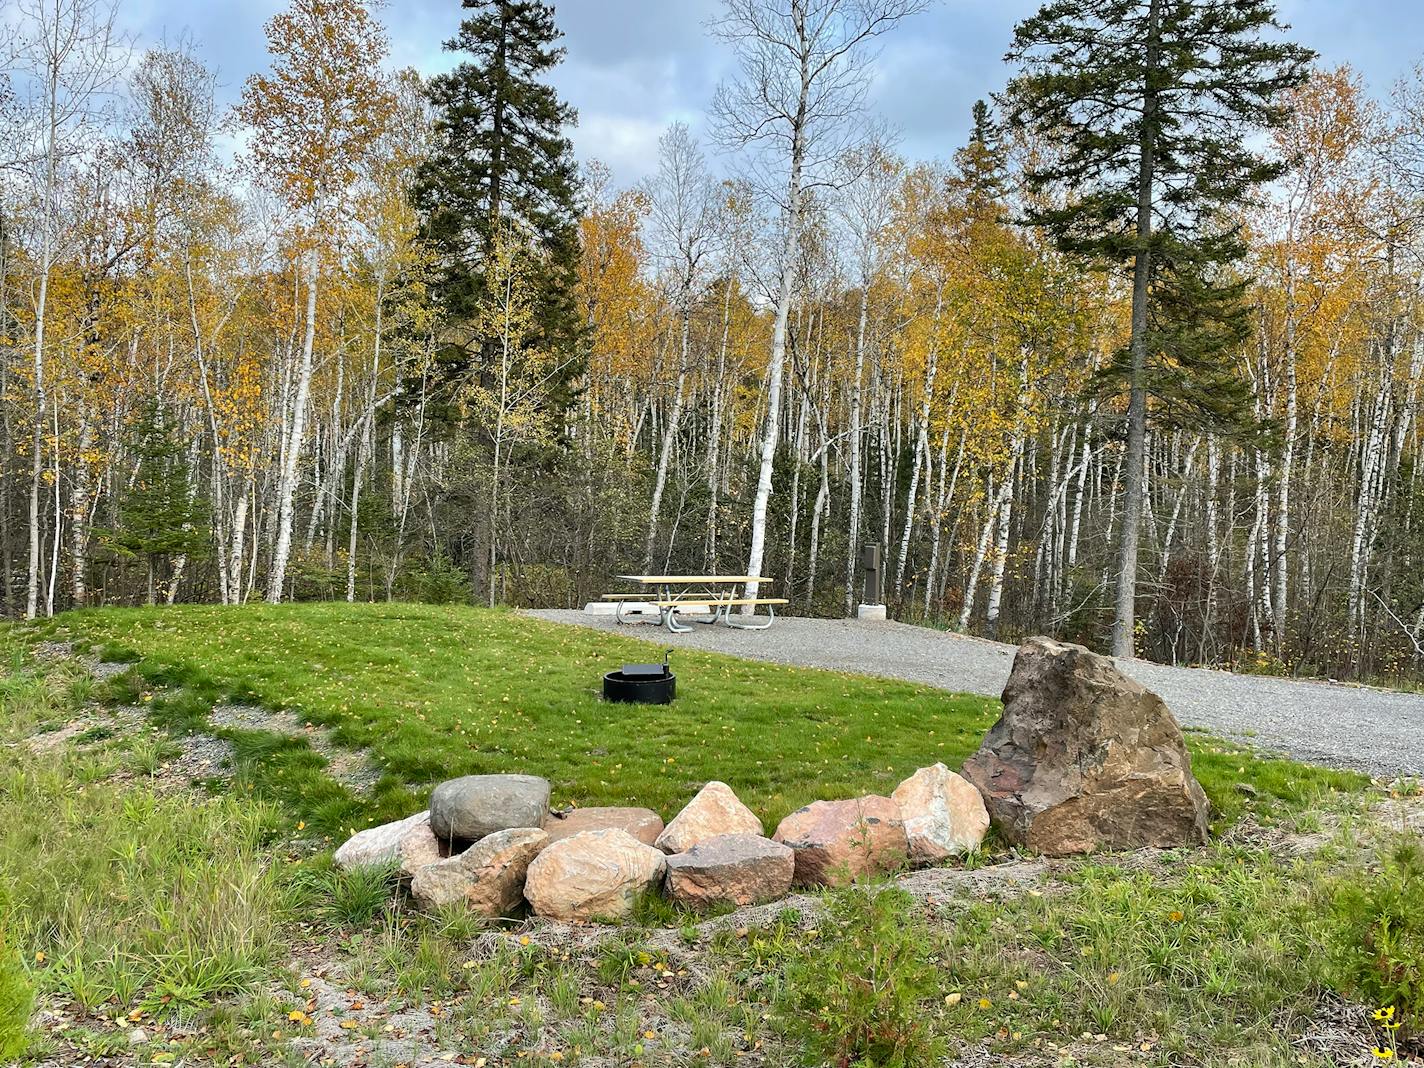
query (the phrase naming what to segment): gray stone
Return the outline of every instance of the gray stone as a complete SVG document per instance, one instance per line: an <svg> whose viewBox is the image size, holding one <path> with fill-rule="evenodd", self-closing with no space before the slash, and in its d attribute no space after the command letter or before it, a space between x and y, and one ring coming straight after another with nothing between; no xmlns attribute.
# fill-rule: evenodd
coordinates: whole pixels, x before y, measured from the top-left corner
<svg viewBox="0 0 1424 1068"><path fill-rule="evenodd" d="M434 841L429 829L430 812L425 811L404 819L359 831L346 841L334 854L334 863L344 870L389 864L400 860L404 869L406 860L427 853ZM432 856L424 855L424 862L439 858L438 851Z"/></svg>
<svg viewBox="0 0 1424 1068"><path fill-rule="evenodd" d="M476 841L498 831L516 828L542 828L548 814L550 783L541 777L517 774L468 775L441 783L433 791L430 802L430 825L437 838L447 843L453 840Z"/></svg>
<svg viewBox="0 0 1424 1068"><path fill-rule="evenodd" d="M979 788L994 824L1007 841L1052 856L1099 850L1202 844L1208 836L1208 801L1193 774L1181 730L1162 699L1122 673L1110 659L1079 646L1035 636L1019 647L1003 697L1004 713L963 768L964 777Z"/></svg>
<svg viewBox="0 0 1424 1068"><path fill-rule="evenodd" d="M725 905L743 906L773 901L788 894L795 871L795 854L788 846L755 834L735 833L703 840L686 852L670 856L667 861L666 888L669 896L677 903L691 908L704 909Z"/></svg>

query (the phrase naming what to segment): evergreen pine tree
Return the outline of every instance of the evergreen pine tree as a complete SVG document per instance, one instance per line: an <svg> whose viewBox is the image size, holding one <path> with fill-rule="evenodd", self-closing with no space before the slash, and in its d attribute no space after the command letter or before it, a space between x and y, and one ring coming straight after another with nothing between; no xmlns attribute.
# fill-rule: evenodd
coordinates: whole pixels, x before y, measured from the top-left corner
<svg viewBox="0 0 1424 1068"><path fill-rule="evenodd" d="M1114 360L1110 371L1128 394L1123 509L1112 647L1114 655L1133 655L1137 561L1150 396L1176 417L1210 425L1240 418L1242 389L1228 362L1246 333L1242 280L1230 270L1245 250L1233 213L1259 185L1281 174L1281 165L1259 153L1257 131L1279 125L1287 118L1286 92L1304 81L1313 52L1267 36L1281 31L1270 0L1053 0L1018 26L1008 59L1023 66L1007 93L1011 121L1051 143L1057 149L1029 171L1030 188L1065 193L1029 209L1029 219L1049 231L1061 249L1131 273L1131 330L1129 344Z"/></svg>
<svg viewBox="0 0 1424 1068"><path fill-rule="evenodd" d="M487 378L492 346L477 328L488 264L502 225L512 225L531 236L530 269L533 273L538 335L528 339L531 346L557 355L565 384L579 372L582 328L574 296L578 253L578 178L572 146L563 130L576 122L576 114L543 79L563 58L552 7L538 0L463 0L471 12L445 49L470 56L450 72L430 79L429 92L437 111L438 146L418 174L414 197L423 217L424 238L437 254L440 265L435 293L446 315L445 369L457 378Z"/></svg>
<svg viewBox="0 0 1424 1068"><path fill-rule="evenodd" d="M995 214L1005 195L1005 155L998 126L994 123L985 100L976 100L971 109L972 126L968 143L954 153L958 181L964 184L968 207L973 215Z"/></svg>
<svg viewBox="0 0 1424 1068"><path fill-rule="evenodd" d="M101 532L103 542L120 555L145 560L148 604L156 603L155 583L163 565L182 555L191 558L205 555L209 547L209 519L206 503L191 490L191 468L177 430L156 402L145 407L132 431L132 450L139 460L135 477L123 490L118 500L117 528Z"/></svg>

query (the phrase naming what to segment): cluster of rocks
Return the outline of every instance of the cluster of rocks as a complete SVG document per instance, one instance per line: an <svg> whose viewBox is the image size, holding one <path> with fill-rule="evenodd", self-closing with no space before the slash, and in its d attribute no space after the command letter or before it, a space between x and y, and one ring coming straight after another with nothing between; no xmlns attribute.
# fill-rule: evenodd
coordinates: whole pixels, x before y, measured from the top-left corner
<svg viewBox="0 0 1424 1068"><path fill-rule="evenodd" d="M863 876L936 861L979 847L990 818L977 789L940 763L911 775L892 795L816 802L787 816L768 838L760 820L723 781L709 781L669 823L644 808L595 808L549 811L549 782L527 775L471 775L439 784L432 795L429 810L400 821L359 832L338 849L334 861L343 868L395 864L419 907L430 909L459 904L486 916L510 915L526 902L536 915L577 923L626 915L640 895L660 890L678 905L698 909L759 904L782 898L794 887L838 885Z"/></svg>
<svg viewBox="0 0 1424 1068"><path fill-rule="evenodd" d="M436 786L428 810L400 821L359 832L337 850L334 861L343 868L395 864L417 905L430 909L459 904L486 916L508 915L528 905L536 915L575 923L626 915L641 895L660 890L678 905L699 909L758 904L779 899L795 887L831 886L912 866L934 864L978 848L992 821L1006 841L1048 854L1202 842L1207 834L1207 802L1192 773L1180 729L1161 699L1121 674L1110 660L1078 647L1035 637L1021 646L1004 697L1004 713L960 775L938 763L918 770L887 795L817 801L786 816L768 838L761 822L723 781L708 782L668 824L646 808L594 808L550 811L550 783L539 777L513 774L465 776Z"/></svg>

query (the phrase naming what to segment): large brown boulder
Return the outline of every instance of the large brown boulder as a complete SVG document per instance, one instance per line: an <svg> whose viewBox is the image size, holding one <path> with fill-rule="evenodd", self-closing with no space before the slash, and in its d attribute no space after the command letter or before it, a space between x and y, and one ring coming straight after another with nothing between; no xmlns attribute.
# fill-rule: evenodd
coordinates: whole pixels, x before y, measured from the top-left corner
<svg viewBox="0 0 1424 1068"><path fill-rule="evenodd" d="M549 835L551 843L589 830L621 829L646 845L654 845L664 829L664 823L657 813L647 808L631 807L590 807L551 812L544 826Z"/></svg>
<svg viewBox="0 0 1424 1068"><path fill-rule="evenodd" d="M715 780L707 783L668 825L656 841L656 845L666 853L673 854L686 851L699 842L720 835L738 833L762 835L763 827L759 819L738 798L727 784Z"/></svg>
<svg viewBox="0 0 1424 1068"><path fill-rule="evenodd" d="M799 886L845 885L863 876L882 874L904 866L908 858L908 844L900 806L891 799L875 794L855 799L835 801L817 801L790 814L778 826L772 839L790 847L794 853L794 882Z"/></svg>
<svg viewBox="0 0 1424 1068"><path fill-rule="evenodd" d="M1003 697L1004 713L963 768L964 776L981 791L996 828L1010 842L1050 856L1140 847L1164 847L1205 842L1208 832L1208 801L1192 773L1181 730L1162 699L1119 671L1112 660L1082 647L1035 636L1020 646Z"/></svg>
<svg viewBox="0 0 1424 1068"><path fill-rule="evenodd" d="M686 852L668 857L666 883L667 895L676 903L690 908L703 909L726 905L743 906L773 901L786 895L791 886L795 864L793 851L787 846L754 834L730 834L703 840Z"/></svg>
<svg viewBox="0 0 1424 1068"><path fill-rule="evenodd" d="M630 912L639 895L659 887L667 867L664 853L635 839L624 830L612 829L586 831L547 846L529 867L523 893L538 915L571 922L586 922L597 919L623 917Z"/></svg>
<svg viewBox="0 0 1424 1068"><path fill-rule="evenodd" d="M517 828L499 831L484 837L459 855L424 865L414 873L410 891L420 908L431 909L462 903L480 915L496 917L510 914L521 904L527 869L548 842L548 835L538 828Z"/></svg>

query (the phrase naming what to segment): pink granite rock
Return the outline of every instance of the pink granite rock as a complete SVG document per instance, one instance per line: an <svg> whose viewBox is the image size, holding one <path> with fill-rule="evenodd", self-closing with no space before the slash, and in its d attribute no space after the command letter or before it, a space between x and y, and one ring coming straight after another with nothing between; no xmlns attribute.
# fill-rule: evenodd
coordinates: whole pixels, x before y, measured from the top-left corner
<svg viewBox="0 0 1424 1068"><path fill-rule="evenodd" d="M912 862L923 864L933 863L979 848L989 825L989 816L982 796L976 787L940 762L929 767L919 769L896 788L890 797L900 806Z"/></svg>
<svg viewBox="0 0 1424 1068"><path fill-rule="evenodd" d="M518 828L496 832L484 837L460 854L425 865L415 872L411 886L412 894L420 908L432 909L462 902L471 910L481 915L495 917L509 914L521 904L528 867L548 842L548 835L538 828Z"/></svg>
<svg viewBox="0 0 1424 1068"><path fill-rule="evenodd" d="M637 840L652 847L665 827L660 815L650 809L633 807L589 807L551 813L544 826L550 837L551 843L586 831L612 829L624 830Z"/></svg>
<svg viewBox="0 0 1424 1068"><path fill-rule="evenodd" d="M757 835L763 835L762 823L736 796L728 785L718 780L707 783L670 823L656 841L656 845L666 853L678 853L686 851L698 842L721 835L743 833Z"/></svg>
<svg viewBox="0 0 1424 1068"><path fill-rule="evenodd" d="M908 844L900 808L892 799L875 794L856 799L837 801L817 801L790 814L777 827L773 839L790 847L795 853L795 884L801 886L844 885L862 876L888 872L903 866L908 859Z"/></svg>
<svg viewBox="0 0 1424 1068"><path fill-rule="evenodd" d="M530 865L523 892L538 915L570 922L584 922L604 918L618 918L628 914L639 895L660 886L666 869L666 858L661 851L642 843L620 828L582 832L549 845Z"/></svg>

